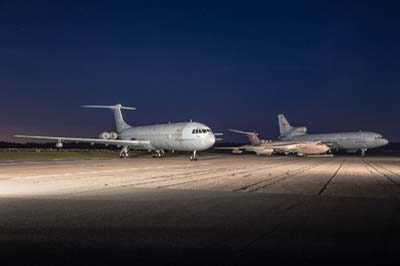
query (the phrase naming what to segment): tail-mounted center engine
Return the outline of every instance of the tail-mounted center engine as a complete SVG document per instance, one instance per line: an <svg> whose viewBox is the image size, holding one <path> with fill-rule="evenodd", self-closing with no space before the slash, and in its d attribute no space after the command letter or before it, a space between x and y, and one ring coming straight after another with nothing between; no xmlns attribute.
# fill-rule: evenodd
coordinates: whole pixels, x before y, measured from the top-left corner
<svg viewBox="0 0 400 266"><path fill-rule="evenodd" d="M115 140L118 139L118 134L115 132L102 132L99 136L100 139L111 139Z"/></svg>
<svg viewBox="0 0 400 266"><path fill-rule="evenodd" d="M307 133L308 129L307 131L307 127L299 127L295 129L296 133L300 133L303 134Z"/></svg>

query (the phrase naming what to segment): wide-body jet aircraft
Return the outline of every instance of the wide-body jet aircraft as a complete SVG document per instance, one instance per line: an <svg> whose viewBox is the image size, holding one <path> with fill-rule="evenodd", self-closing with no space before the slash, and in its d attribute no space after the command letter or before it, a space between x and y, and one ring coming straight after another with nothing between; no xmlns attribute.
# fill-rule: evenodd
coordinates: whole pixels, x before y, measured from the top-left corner
<svg viewBox="0 0 400 266"><path fill-rule="evenodd" d="M193 122L188 122L161 124L142 126L130 126L124 121L121 110L137 110L132 107L125 107L118 104L113 106L95 105L87 105L82 107L89 108L103 108L110 109L114 112L116 132L104 132L100 134L99 138L83 138L63 137L43 136L21 135L15 135L16 138L22 138L46 140L56 141L56 148L63 148L63 142L85 142L95 144L115 145L122 148L120 155L121 158L127 158L129 149L154 151L153 157L162 157L165 150L178 151L188 151L193 152L189 160L198 160L197 152L208 149L214 145L216 139L210 127L201 123Z"/></svg>
<svg viewBox="0 0 400 266"><path fill-rule="evenodd" d="M286 118L283 114L279 114L278 117L279 123L280 135L279 139L283 140L308 141L319 141L327 145L332 149L337 150L344 150L351 153L355 153L360 151L362 156L364 155L367 150L383 146L388 144L388 140L386 139L380 134L373 132L341 132L337 133L315 134L307 134L307 127L295 127L291 126Z"/></svg>
<svg viewBox="0 0 400 266"><path fill-rule="evenodd" d="M325 145L318 141L280 141L262 140L258 138L258 133L254 132L249 132L238 130L230 129L231 132L233 132L246 135L250 141L251 145L245 145L237 147L220 147L214 149L225 149L232 150L233 153L241 154L244 151L254 152L258 155L272 155L273 153L286 154L295 154L299 156L315 155L327 153L331 149Z"/></svg>

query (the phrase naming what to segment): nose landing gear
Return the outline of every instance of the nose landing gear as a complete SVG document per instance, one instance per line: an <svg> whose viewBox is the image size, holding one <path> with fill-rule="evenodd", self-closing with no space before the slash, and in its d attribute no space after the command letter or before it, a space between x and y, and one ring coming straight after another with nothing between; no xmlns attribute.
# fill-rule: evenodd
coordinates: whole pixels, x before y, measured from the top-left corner
<svg viewBox="0 0 400 266"><path fill-rule="evenodd" d="M362 157L366 155L365 154L367 150L368 149L361 149L361 155Z"/></svg>
<svg viewBox="0 0 400 266"><path fill-rule="evenodd" d="M197 150L193 151L192 155L190 156L190 160L193 161L197 161L198 160L197 151L195 151Z"/></svg>

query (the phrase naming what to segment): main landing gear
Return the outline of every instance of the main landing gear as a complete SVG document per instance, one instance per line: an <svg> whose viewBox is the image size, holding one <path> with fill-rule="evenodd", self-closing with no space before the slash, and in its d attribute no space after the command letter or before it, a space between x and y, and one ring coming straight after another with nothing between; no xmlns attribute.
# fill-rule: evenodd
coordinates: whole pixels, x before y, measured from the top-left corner
<svg viewBox="0 0 400 266"><path fill-rule="evenodd" d="M154 158L162 158L165 152L163 151L165 150L158 150L154 151L154 152L152 156Z"/></svg>
<svg viewBox="0 0 400 266"><path fill-rule="evenodd" d="M368 149L361 149L361 155L362 157L366 155L365 154L367 150Z"/></svg>
<svg viewBox="0 0 400 266"><path fill-rule="evenodd" d="M120 153L120 158L123 159L127 158L128 156L129 147L125 146L126 147L123 147Z"/></svg>
<svg viewBox="0 0 400 266"><path fill-rule="evenodd" d="M190 160L193 161L197 161L198 160L197 151L195 151L197 150L193 151L192 155L190 156Z"/></svg>

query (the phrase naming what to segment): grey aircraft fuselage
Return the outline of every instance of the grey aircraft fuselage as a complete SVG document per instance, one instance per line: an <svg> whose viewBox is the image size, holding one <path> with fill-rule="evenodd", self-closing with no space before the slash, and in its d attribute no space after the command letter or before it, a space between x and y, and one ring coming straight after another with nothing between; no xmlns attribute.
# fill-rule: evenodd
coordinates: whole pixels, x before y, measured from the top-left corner
<svg viewBox="0 0 400 266"><path fill-rule="evenodd" d="M298 135L285 137L281 137L280 139L285 140L311 141L320 141L324 143L328 143L332 149L341 150L360 150L371 149L383 146L389 143L380 134L373 132L339 132L337 133L313 134Z"/></svg>
<svg viewBox="0 0 400 266"><path fill-rule="evenodd" d="M162 124L143 126L134 126L124 129L119 132L119 138L123 140L144 140L150 142L144 145L141 149L150 150L165 150L188 151L201 151L212 147L215 142L215 137L209 127L197 122L183 122L179 123ZM134 148L138 150L138 147Z"/></svg>
<svg viewBox="0 0 400 266"><path fill-rule="evenodd" d="M373 132L365 132L361 131L355 132L339 132L333 133L311 134L307 134L307 127L295 127L291 126L286 118L282 113L278 117L280 133L279 139L284 140L309 141L320 141L328 146L332 149L339 150L344 150L351 152L361 151L362 154L369 149L377 148L388 144L388 140L384 138L381 134Z"/></svg>

